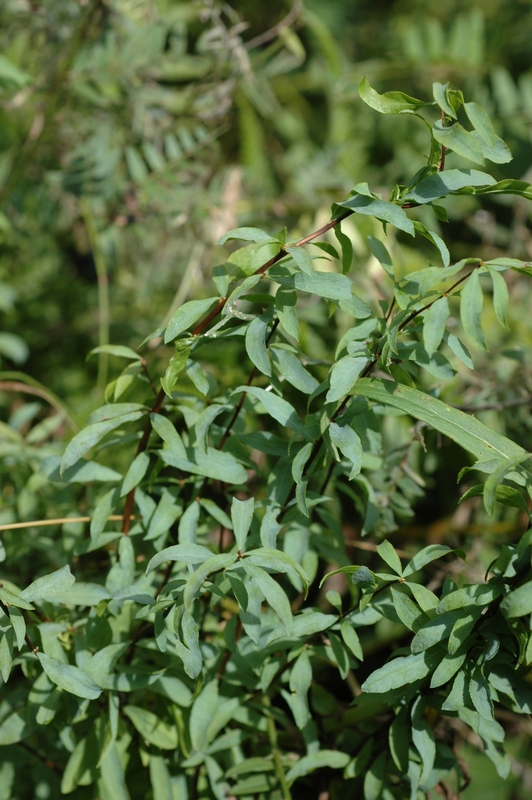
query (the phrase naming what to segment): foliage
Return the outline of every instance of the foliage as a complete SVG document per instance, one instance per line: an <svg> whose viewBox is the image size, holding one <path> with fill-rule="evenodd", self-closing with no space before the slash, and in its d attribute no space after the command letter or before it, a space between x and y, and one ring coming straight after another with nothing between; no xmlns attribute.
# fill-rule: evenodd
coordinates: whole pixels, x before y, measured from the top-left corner
<svg viewBox="0 0 532 800"><path fill-rule="evenodd" d="M399 553L389 537L424 493L429 462L444 435L469 453L461 473L481 474L462 499L481 495L488 515L502 508L527 517L532 484L528 450L445 400L446 387L457 370L474 370L471 352L487 348L482 311L488 302L499 325L507 326L509 274L530 277L532 265L517 258L469 256L454 262L440 233L454 204L464 198L532 197L530 183L492 175L485 163L505 164L512 157L481 106L437 81L430 101L399 92L378 93L365 78L359 88L362 99L378 113L415 117L430 142L425 165L383 197L361 181L333 208L330 223L299 240L246 225L221 237L226 259L213 270L213 296L186 301L147 339L173 351L157 386L150 359L125 345L100 344L95 353L125 359L126 369L106 386L105 399L61 453L40 424L26 438L7 425L3 455L30 479L12 489L28 520L37 504L59 510L60 539L49 537L29 521L5 533L7 564L21 563L31 541L31 581L2 581L0 667L6 687L0 709L0 743L4 745L2 779L14 798L32 795L40 785L52 796L140 798L311 797L418 798L434 791L457 795L468 776L454 748L454 732L470 728L503 778L509 770L499 709L527 715L532 703L530 684L532 588L530 531L498 550L483 577L460 574L464 551L438 543ZM371 223L369 246L383 272L377 301L353 272L352 217ZM418 269L403 274L381 231L429 241L433 257ZM343 532L355 523L367 540L355 562ZM249 364L248 381L240 379L243 363Z"/></svg>

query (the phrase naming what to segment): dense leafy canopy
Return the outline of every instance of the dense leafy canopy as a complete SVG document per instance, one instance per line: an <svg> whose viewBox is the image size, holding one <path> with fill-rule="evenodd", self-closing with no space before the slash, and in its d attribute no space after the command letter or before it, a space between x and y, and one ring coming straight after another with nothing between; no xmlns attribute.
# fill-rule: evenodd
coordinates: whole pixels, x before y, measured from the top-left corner
<svg viewBox="0 0 532 800"><path fill-rule="evenodd" d="M68 794L89 800L277 798L361 796L368 800L458 796L470 780L460 749L468 738L477 742L502 780L511 774L509 729L531 710L532 539L528 506L532 495L529 427L519 416L527 358L515 348L522 324L512 310L532 277L526 237L509 234L508 211L525 226L532 186L519 169L529 75L517 87L502 66L492 70L493 101L478 66L485 63L481 12L461 13L448 30L434 17L396 19L407 64L433 64L448 79L392 91L372 61L352 67L333 41L337 4L299 3L276 28L247 32L235 10L214 4L47 3L29 26L29 9L13 0L2 13L13 38L0 58L4 151L0 229L12 260L26 251L41 257L0 289L13 329L0 334L1 357L38 377L6 368L0 376L2 471L0 621L0 793L14 799ZM65 321L56 322L63 267L79 269L82 252L93 266L98 325L85 318L86 290L77 288ZM444 481L459 470L466 483L461 506L446 531L430 503L456 502ZM332 108L326 136L307 107L314 91ZM379 171L370 152L373 134L392 143L392 161ZM51 351L61 346L56 375L32 319L51 327ZM95 346L85 366L65 330L86 342L90 327ZM240 162L231 165L235 123L240 131ZM517 410L515 419L490 416L507 402ZM506 132L517 153L515 173L502 135ZM88 391L91 365L97 363L96 391ZM479 525L486 539L480 554L473 535ZM415 518L429 520L416 542ZM463 217L479 241L469 244ZM360 98L349 95L356 74Z"/></svg>

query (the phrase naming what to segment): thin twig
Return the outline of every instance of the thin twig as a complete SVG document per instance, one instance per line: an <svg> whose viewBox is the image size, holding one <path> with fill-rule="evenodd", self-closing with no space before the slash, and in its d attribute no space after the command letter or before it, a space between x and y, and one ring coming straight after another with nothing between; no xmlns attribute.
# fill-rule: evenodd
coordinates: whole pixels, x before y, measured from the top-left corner
<svg viewBox="0 0 532 800"><path fill-rule="evenodd" d="M303 5L301 0L295 0L290 12L278 23L268 30L248 41L244 43L245 50L250 50L260 46L270 41L278 36L282 31L295 23L300 16L303 10Z"/></svg>
<svg viewBox="0 0 532 800"><path fill-rule="evenodd" d="M9 523L0 525L0 531L9 530L48 526L70 523L89 522L93 519L89 516L80 516L78 517L68 517L49 519L45 519L12 523ZM109 521L118 521L122 520L122 515L111 515L106 519ZM132 519L139 519L135 516L132 516Z"/></svg>
<svg viewBox="0 0 532 800"><path fill-rule="evenodd" d="M65 421L74 433L78 432L79 428L58 399L50 392L43 387L30 385L24 381L18 380L2 380L0 383L0 390L24 393L42 398L60 414L64 417ZM19 373L8 373L2 373L3 376L17 375Z"/></svg>

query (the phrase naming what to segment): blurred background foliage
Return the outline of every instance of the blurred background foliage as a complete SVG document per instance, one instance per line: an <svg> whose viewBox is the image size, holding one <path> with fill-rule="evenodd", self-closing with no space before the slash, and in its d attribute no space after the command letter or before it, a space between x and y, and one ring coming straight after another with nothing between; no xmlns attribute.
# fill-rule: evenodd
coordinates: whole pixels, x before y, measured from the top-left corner
<svg viewBox="0 0 532 800"><path fill-rule="evenodd" d="M365 74L378 91L396 89L428 99L433 81L449 82L485 107L515 156L496 176L532 180L532 64L531 60L532 4L529 0L396 0L340 0L197 2L171 0L4 0L0 8L0 391L0 451L9 467L3 476L0 522L51 515L51 501L66 509L72 498L39 497L38 465L102 401L105 384L119 376L120 363L101 355L86 362L87 353L99 344L118 343L134 348L184 301L212 294L210 273L223 254L215 242L226 231L239 225L257 225L274 233L285 226L293 237L309 233L329 220L331 203L345 196L361 180L383 195L422 166L428 135L416 119L378 115L360 101L356 87ZM474 353L476 372L461 371L444 386L448 402L478 409L481 419L531 449L532 344L529 279L512 277L509 331L489 325L493 309L485 307L490 354ZM466 546L471 553L469 570L487 568L495 544L517 539L524 523L503 509L495 521L486 519L475 497L455 511L458 493L454 479L464 457L448 445L422 459L419 435L403 421L386 431L399 466L414 445L429 492L417 501L415 519L406 512L396 542L417 538ZM441 230L455 260L468 256L532 258L531 208L522 200L458 198L448 206L450 220ZM344 223L354 245L360 295L374 303L387 295L383 276L365 241L368 234L384 237L377 223L360 217ZM327 359L343 321L322 319L322 306L309 304L304 310L306 346L316 359ZM405 273L437 257L432 248L389 233L386 243ZM513 798L529 796L532 779L523 727L516 729L516 779L505 791ZM213 372L234 386L248 377L235 348L213 348ZM152 376L159 375L171 351L152 341L145 352ZM46 548L53 542L41 534L36 547Z"/></svg>

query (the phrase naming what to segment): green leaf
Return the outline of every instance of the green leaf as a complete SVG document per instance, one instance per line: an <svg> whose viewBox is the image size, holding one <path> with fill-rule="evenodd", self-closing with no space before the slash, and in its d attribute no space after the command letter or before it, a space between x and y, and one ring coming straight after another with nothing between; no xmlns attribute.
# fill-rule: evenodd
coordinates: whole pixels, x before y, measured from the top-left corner
<svg viewBox="0 0 532 800"><path fill-rule="evenodd" d="M421 550L409 561L404 570L403 577L406 578L424 567L437 559L450 553L456 553L464 559L464 556L461 550L452 550L444 544L430 544Z"/></svg>
<svg viewBox="0 0 532 800"><path fill-rule="evenodd" d="M0 599L4 604L27 610L33 610L34 606L27 600L23 597L12 592L0 584Z"/></svg>
<svg viewBox="0 0 532 800"><path fill-rule="evenodd" d="M102 691L89 675L79 668L65 663L57 659L38 652L37 655L45 672L51 681L65 691L80 697L94 700L98 698Z"/></svg>
<svg viewBox="0 0 532 800"><path fill-rule="evenodd" d="M449 127L445 127L441 121L437 121L432 128L432 133L436 141L450 150L467 159L481 164L485 164L482 148L476 138L464 128L460 123L456 122Z"/></svg>
<svg viewBox="0 0 532 800"><path fill-rule="evenodd" d="M470 415L450 407L434 397L416 389L378 378L364 378L357 381L354 391L355 394L398 409L430 425L441 433L455 441L467 451L473 454L479 462L522 455L526 456L526 451L512 441L492 430Z"/></svg>
<svg viewBox="0 0 532 800"><path fill-rule="evenodd" d="M428 228L422 223L418 221L414 221L414 226L416 231L434 244L440 253L444 267L448 267L450 263L450 256L449 251L445 243L438 234Z"/></svg>
<svg viewBox="0 0 532 800"><path fill-rule="evenodd" d="M268 547L261 547L261 548L246 552L245 562L279 573L286 573L290 572L299 577L302 581L305 588L308 588L310 581L304 569L289 555L283 551Z"/></svg>
<svg viewBox="0 0 532 800"><path fill-rule="evenodd" d="M167 489L163 489L159 503L156 508L151 517L146 535L146 539L150 540L155 539L169 530L181 513L181 507L176 504L173 496Z"/></svg>
<svg viewBox="0 0 532 800"><path fill-rule="evenodd" d="M74 584L75 579L71 572L70 567L67 565L50 574L41 577L36 580L20 593L20 597L28 602L34 603L37 600L44 600L57 595L66 590Z"/></svg>
<svg viewBox="0 0 532 800"><path fill-rule="evenodd" d="M264 320L259 317L255 317L251 322L246 329L245 338L245 345L248 356L254 365L259 371L268 376L272 374L270 359L266 345L266 337L268 329L268 325Z"/></svg>
<svg viewBox="0 0 532 800"><path fill-rule="evenodd" d="M309 774L317 769L321 769L325 767L333 769L342 769L347 766L350 760L350 756L337 750L320 750L304 757L298 760L294 766L286 773L286 781L290 785L299 778Z"/></svg>
<svg viewBox="0 0 532 800"><path fill-rule="evenodd" d="M440 108L444 111L446 115L454 119L457 119L456 113L449 101L447 94L449 83L443 84L439 82L433 82L433 95L436 102Z"/></svg>
<svg viewBox="0 0 532 800"><path fill-rule="evenodd" d="M207 452L207 437L209 429L216 417L222 413L233 410L231 406L214 403L211 405L207 405L203 411L199 415L195 424L196 442L204 454Z"/></svg>
<svg viewBox="0 0 532 800"><path fill-rule="evenodd" d="M392 544L386 539L377 546L377 551L379 555L392 570L400 576L403 574L401 561Z"/></svg>
<svg viewBox="0 0 532 800"><path fill-rule="evenodd" d="M503 614L507 619L511 619L525 616L532 613L532 582L528 582L523 585L509 592L503 600L500 607Z"/></svg>
<svg viewBox="0 0 532 800"><path fill-rule="evenodd" d="M77 434L73 438L69 443L62 458L60 471L62 476L66 470L80 460L85 453L95 445L109 432L116 429L129 422L135 421L139 419L144 415L145 411L134 411L99 422L95 422L88 425Z"/></svg>
<svg viewBox="0 0 532 800"><path fill-rule="evenodd" d="M330 372L330 387L326 396L326 402L335 402L341 399L351 391L357 382L368 362L367 357L352 356L348 355L343 357L334 364Z"/></svg>
<svg viewBox="0 0 532 800"><path fill-rule="evenodd" d="M469 102L464 104L464 108L471 123L475 129L475 133L472 134L477 140L482 150L484 157L495 163L506 163L512 160L512 154L505 142L495 134L492 124L488 115L481 106L474 102Z"/></svg>
<svg viewBox="0 0 532 800"><path fill-rule="evenodd" d="M187 459L183 458L171 450L165 449L158 451L159 458L165 463L183 472L198 475L236 485L244 484L248 481L246 470L235 458L231 453L208 447L206 453L197 448L187 448ZM248 392L250 387L244 387Z"/></svg>
<svg viewBox="0 0 532 800"><path fill-rule="evenodd" d="M433 731L427 720L423 716L426 704L424 698L418 697L412 709L412 741L418 752L421 758L423 767L420 779L422 785L427 782L433 769L436 755L436 745Z"/></svg>
<svg viewBox="0 0 532 800"><path fill-rule="evenodd" d="M192 342L192 338L186 338L175 341L175 353L171 358L166 369L164 377L161 380L161 385L166 395L172 398L172 392L177 382L179 377L186 365L190 353Z"/></svg>
<svg viewBox="0 0 532 800"><path fill-rule="evenodd" d="M294 290L284 286L280 286L275 296L275 307L282 326L288 335L292 336L296 341L299 340L299 323L296 308L297 298L297 294Z"/></svg>
<svg viewBox="0 0 532 800"><path fill-rule="evenodd" d="M384 244L380 240L368 235L367 240L372 253L378 260L385 271L392 280L394 280L394 270L392 258Z"/></svg>
<svg viewBox="0 0 532 800"><path fill-rule="evenodd" d="M466 281L461 291L460 317L464 330L471 340L481 349L487 350L487 348L481 323L481 316L483 305L483 295L478 274L478 270L474 269Z"/></svg>
<svg viewBox="0 0 532 800"><path fill-rule="evenodd" d="M474 364L472 360L471 355L463 343L453 334L445 332L443 337L445 342L449 347L457 358L462 361L467 368L474 370Z"/></svg>
<svg viewBox="0 0 532 800"><path fill-rule="evenodd" d="M299 417L294 407L285 400L272 392L267 390L252 386L240 386L232 392L233 395L241 392L245 392L253 396L259 400L266 410L268 414L283 426L290 428L295 432L304 435L306 439L308 435L306 427Z"/></svg>
<svg viewBox="0 0 532 800"><path fill-rule="evenodd" d="M173 315L168 323L165 333L164 340L166 344L170 342L185 331L190 330L197 321L214 308L219 301L219 297L211 297L201 300L194 300L184 303Z"/></svg>
<svg viewBox="0 0 532 800"><path fill-rule="evenodd" d="M186 545L191 543L195 543L196 537L197 526L200 514L200 504L196 501L192 501L185 511L180 519L178 529L178 540L181 545Z"/></svg>
<svg viewBox="0 0 532 800"><path fill-rule="evenodd" d="M345 618L341 624L341 635L346 645L353 654L358 660L363 661L364 657L362 647L357 633L354 627Z"/></svg>
<svg viewBox="0 0 532 800"><path fill-rule="evenodd" d="M429 359L438 350L444 335L447 320L450 314L449 304L446 296L439 299L431 305L423 315L423 340Z"/></svg>
<svg viewBox="0 0 532 800"><path fill-rule="evenodd" d="M432 688L436 688L445 684L451 680L461 668L467 656L467 650L462 648L462 651L457 651L452 655L447 654L442 660L432 675L430 686Z"/></svg>
<svg viewBox="0 0 532 800"><path fill-rule="evenodd" d="M141 736L152 744L161 749L168 750L176 750L178 743L178 736L175 727L160 719L157 715L146 709L138 706L130 705L125 705L122 710L125 715L130 719L134 726Z"/></svg>
<svg viewBox="0 0 532 800"><path fill-rule="evenodd" d="M312 274L313 270L312 260L306 249L302 246L286 246L285 250L293 259L301 271L309 275Z"/></svg>
<svg viewBox="0 0 532 800"><path fill-rule="evenodd" d="M177 640L174 646L178 655L182 660L186 674L193 680L198 676L201 671L202 665L202 658L199 646L199 632L198 627L192 615L187 608L182 607L180 622L180 628L183 641Z"/></svg>
<svg viewBox="0 0 532 800"><path fill-rule="evenodd" d="M412 113L423 107L427 106L431 104L412 97L402 92L396 91L387 92L380 94L371 87L366 77L360 81L358 88L360 96L365 103L375 110L381 113L386 114Z"/></svg>
<svg viewBox="0 0 532 800"><path fill-rule="evenodd" d="M113 800L130 800L130 795L126 785L124 771L119 753L117 747L114 742L110 742L107 746L104 753L101 758L100 765L102 785L102 793L103 797L113 798Z"/></svg>
<svg viewBox="0 0 532 800"><path fill-rule="evenodd" d="M395 718L390 726L388 739L390 751L394 762L401 774L406 774L408 770L410 731L410 726L408 723L408 709L402 707L396 714Z"/></svg>
<svg viewBox="0 0 532 800"><path fill-rule="evenodd" d="M146 569L146 574L154 570L162 563L166 561L176 561L188 564L199 564L204 562L214 554L207 547L193 543L187 544L180 544L171 546L164 549L158 553L150 560Z"/></svg>
<svg viewBox="0 0 532 800"><path fill-rule="evenodd" d="M186 371L187 375L199 392L205 396L210 392L210 384L207 375L198 362L188 359L186 366Z"/></svg>
<svg viewBox="0 0 532 800"><path fill-rule="evenodd" d="M303 273L297 273L290 278L290 282L300 291L316 295L319 297L339 302L340 300L350 301L353 296L352 291L352 281L345 275L332 272L314 271L310 275Z"/></svg>
<svg viewBox="0 0 532 800"><path fill-rule="evenodd" d="M149 467L150 461L149 453L141 452L135 458L128 469L124 479L120 495L122 497L126 495L134 488L138 486L144 477Z"/></svg>
<svg viewBox="0 0 532 800"><path fill-rule="evenodd" d="M496 270L488 267L490 276L493 284L493 300L494 310L498 321L504 328L508 329L508 325L506 317L509 301L509 293L508 286L502 274Z"/></svg>
<svg viewBox="0 0 532 800"><path fill-rule="evenodd" d="M498 486L508 473L520 464L530 459L530 454L525 455L518 455L512 458L504 459L489 476L486 481L484 488L484 504L486 509L492 517L494 513Z"/></svg>
<svg viewBox="0 0 532 800"><path fill-rule="evenodd" d="M150 780L153 793L153 800L173 800L173 794L171 778L163 757L154 754L150 754L149 768L150 774Z"/></svg>
<svg viewBox="0 0 532 800"><path fill-rule="evenodd" d="M400 206L380 199L370 198L358 194L336 204L341 207L348 208L356 213L372 216L383 222L387 222L393 225L397 228L413 236L415 235L415 230L414 225L405 212Z"/></svg>
<svg viewBox="0 0 532 800"><path fill-rule="evenodd" d="M349 477L350 481L359 474L362 466L363 450L362 443L357 433L350 426L340 426L331 421L328 431L332 442L351 463L352 467Z"/></svg>
<svg viewBox="0 0 532 800"><path fill-rule="evenodd" d="M285 627L288 636L291 634L292 626L292 616L289 599L279 584L263 569L249 562L249 558L242 561L243 567L263 593L268 603L278 616Z"/></svg>
<svg viewBox="0 0 532 800"><path fill-rule="evenodd" d="M233 240L246 241L259 243L260 242L276 242L277 240L262 230L254 227L242 227L232 230L223 235L217 242L217 245L222 246L227 242Z"/></svg>
<svg viewBox="0 0 532 800"><path fill-rule="evenodd" d="M212 555L205 561L192 573L188 579L183 592L183 602L186 608L190 610L193 602L199 593L204 582L209 575L214 574L230 567L234 564L238 557L237 553L219 553L221 554Z"/></svg>
<svg viewBox="0 0 532 800"><path fill-rule="evenodd" d="M313 448L313 442L308 442L296 454L292 461L292 476L296 484L298 485L302 483L305 472L305 467Z"/></svg>
<svg viewBox="0 0 532 800"><path fill-rule="evenodd" d="M108 645L97 651L84 665L83 670L97 685L103 689L109 689L113 684L113 672L116 665L121 656L128 650L128 642L125 643Z"/></svg>
<svg viewBox="0 0 532 800"><path fill-rule="evenodd" d="M287 350L275 347L271 347L271 351L274 362L280 373L286 380L298 390L307 394L312 394L319 386L318 382L305 368L297 356L293 353Z"/></svg>
<svg viewBox="0 0 532 800"><path fill-rule="evenodd" d="M363 692L374 693L385 693L425 678L430 673L430 663L424 651L416 654L404 657L396 657L380 668L374 671L366 680L361 687Z"/></svg>
<svg viewBox="0 0 532 800"><path fill-rule="evenodd" d="M342 232L339 223L334 229L335 235L340 245L342 252L342 273L347 275L350 270L353 260L353 246L350 238L346 234Z"/></svg>
<svg viewBox="0 0 532 800"><path fill-rule="evenodd" d="M169 448L175 452L180 457L186 458L186 451L181 438L175 427L169 419L161 414L151 413L150 418L153 428Z"/></svg>
<svg viewBox="0 0 532 800"><path fill-rule="evenodd" d="M403 197L405 201L413 201L420 204L429 203L439 198L458 192L468 187L487 187L496 185L495 179L487 173L472 169L451 169L436 173L423 179Z"/></svg>
<svg viewBox="0 0 532 800"><path fill-rule="evenodd" d="M412 599L406 594L392 586L391 589L391 595L395 611L403 624L412 631L417 632L427 620L426 616Z"/></svg>
<svg viewBox="0 0 532 800"><path fill-rule="evenodd" d="M94 354L102 353L106 353L113 356L138 361L142 360L142 356L130 348L122 345L109 345L102 345L95 348L90 351L87 358Z"/></svg>
<svg viewBox="0 0 532 800"><path fill-rule="evenodd" d="M27 709L24 708L5 717L0 724L0 746L4 746L17 743L27 737L31 732L32 728L27 717Z"/></svg>
<svg viewBox="0 0 532 800"><path fill-rule="evenodd" d="M247 537L252 522L255 502L253 497L242 502L233 496L231 510L231 517L235 538L239 552L244 550Z"/></svg>

